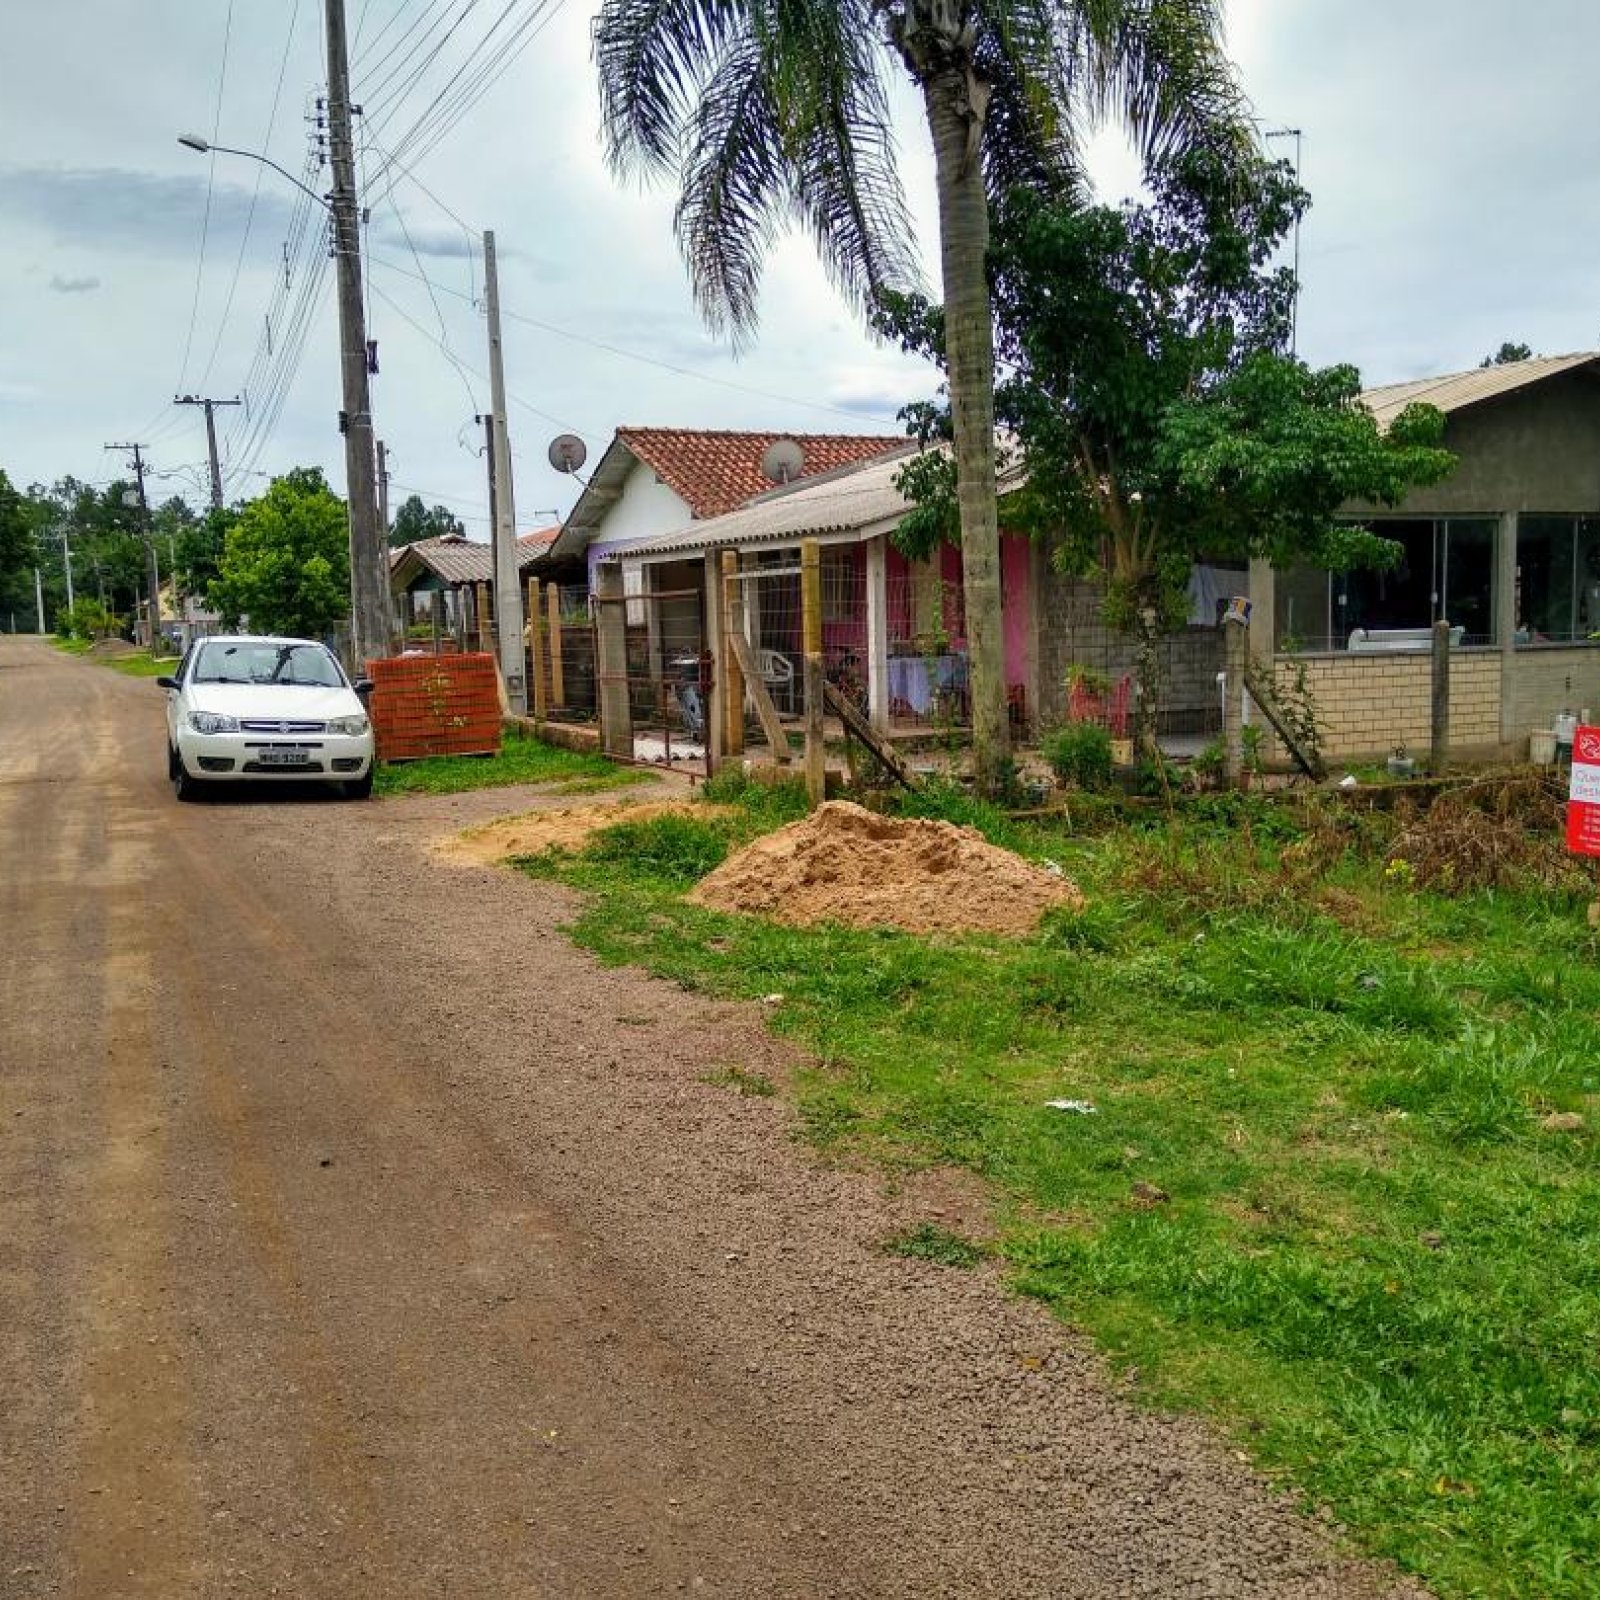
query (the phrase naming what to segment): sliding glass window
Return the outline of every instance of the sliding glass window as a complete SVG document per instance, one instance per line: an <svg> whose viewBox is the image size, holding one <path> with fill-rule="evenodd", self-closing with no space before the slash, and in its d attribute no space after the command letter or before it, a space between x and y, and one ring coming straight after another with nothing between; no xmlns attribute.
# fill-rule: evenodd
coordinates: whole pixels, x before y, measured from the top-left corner
<svg viewBox="0 0 1600 1600"><path fill-rule="evenodd" d="M1517 544L1517 643L1567 642L1600 636L1600 518L1557 514L1525 514L1518 517Z"/></svg>
<svg viewBox="0 0 1600 1600"><path fill-rule="evenodd" d="M1496 637L1496 518L1478 517L1441 519L1380 519L1368 524L1376 534L1402 545L1402 559L1391 569L1330 572L1306 567L1276 574L1276 620L1279 648L1348 649L1353 636L1375 644L1385 634L1413 633L1444 617L1461 630L1456 639L1463 645L1494 644Z"/></svg>

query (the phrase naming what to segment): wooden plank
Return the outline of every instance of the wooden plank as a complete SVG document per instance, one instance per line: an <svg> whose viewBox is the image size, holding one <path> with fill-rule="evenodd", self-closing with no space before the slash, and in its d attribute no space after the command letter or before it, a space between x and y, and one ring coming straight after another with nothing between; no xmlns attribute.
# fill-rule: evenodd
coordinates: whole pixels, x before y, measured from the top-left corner
<svg viewBox="0 0 1600 1600"><path fill-rule="evenodd" d="M546 720L549 705L545 653L545 628L541 605L541 583L536 577L527 580L527 605L532 712L535 723Z"/></svg>
<svg viewBox="0 0 1600 1600"><path fill-rule="evenodd" d="M1325 769L1308 755L1274 711L1267 691L1261 687L1259 678L1251 665L1247 664L1244 670L1244 682L1256 704L1303 773L1315 781L1320 781L1325 775Z"/></svg>
<svg viewBox="0 0 1600 1600"><path fill-rule="evenodd" d="M775 760L786 765L791 758L787 735L783 729L781 719L760 672L749 643L740 629L730 628L728 637L745 681L745 687L754 704L766 738Z"/></svg>
<svg viewBox="0 0 1600 1600"><path fill-rule="evenodd" d="M903 787L913 790L918 786L905 762L877 732L849 699L824 678L823 694L826 704L839 716L847 731L862 743Z"/></svg>
<svg viewBox="0 0 1600 1600"><path fill-rule="evenodd" d="M826 768L824 734L824 685L822 607L819 545L815 539L803 539L801 545L801 578L803 662L803 701L805 736L804 763L808 796L813 807L821 805L826 796Z"/></svg>

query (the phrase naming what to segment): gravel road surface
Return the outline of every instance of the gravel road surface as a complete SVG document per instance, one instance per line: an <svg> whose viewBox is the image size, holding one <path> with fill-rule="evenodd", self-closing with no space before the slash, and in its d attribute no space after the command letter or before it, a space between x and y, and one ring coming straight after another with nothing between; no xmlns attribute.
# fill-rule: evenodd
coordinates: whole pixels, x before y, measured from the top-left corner
<svg viewBox="0 0 1600 1600"><path fill-rule="evenodd" d="M1341 1554L1332 1530L1298 1515L1197 1424L1144 1416L1122 1400L1086 1347L987 1274L886 1257L876 1245L892 1227L972 1204L954 1180L886 1194L877 1178L825 1169L794 1139L785 1106L701 1081L717 1065L783 1074L789 1061L752 1009L716 1004L639 974L603 971L561 936L571 901L510 872L436 862L429 842L474 820L563 800L521 790L355 804L277 796L180 807L164 781L160 690L28 640L0 639L0 1597L212 1597L779 1597L1396 1597L1421 1593Z"/></svg>

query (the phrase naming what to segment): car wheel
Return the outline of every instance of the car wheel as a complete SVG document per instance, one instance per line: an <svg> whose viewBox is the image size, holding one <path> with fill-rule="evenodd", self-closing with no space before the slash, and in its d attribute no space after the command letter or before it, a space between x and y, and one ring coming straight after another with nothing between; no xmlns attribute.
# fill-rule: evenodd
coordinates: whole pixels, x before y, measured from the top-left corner
<svg viewBox="0 0 1600 1600"><path fill-rule="evenodd" d="M168 781L175 781L179 770L179 762L175 748L169 743L167 752L168 756Z"/></svg>
<svg viewBox="0 0 1600 1600"><path fill-rule="evenodd" d="M199 799L199 782L189 775L183 766L181 759L174 755L172 762L172 779L175 797L180 802L193 802Z"/></svg>
<svg viewBox="0 0 1600 1600"><path fill-rule="evenodd" d="M369 767L368 771L360 778L347 781L342 786L343 797L352 800L364 800L370 798L373 790L374 778L373 768Z"/></svg>

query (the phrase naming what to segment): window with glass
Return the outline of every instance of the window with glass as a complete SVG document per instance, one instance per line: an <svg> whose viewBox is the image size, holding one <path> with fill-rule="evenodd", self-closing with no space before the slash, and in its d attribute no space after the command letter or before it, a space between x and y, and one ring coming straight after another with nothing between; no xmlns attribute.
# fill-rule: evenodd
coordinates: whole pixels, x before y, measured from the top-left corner
<svg viewBox="0 0 1600 1600"><path fill-rule="evenodd" d="M1525 514L1518 517L1517 548L1516 643L1566 642L1600 636L1600 518L1566 514Z"/></svg>
<svg viewBox="0 0 1600 1600"><path fill-rule="evenodd" d="M1478 518L1380 519L1368 524L1375 533L1402 546L1401 560L1387 570L1357 569L1340 573L1310 568L1288 569L1277 573L1275 614L1278 648L1344 650L1358 629L1373 634L1423 629L1442 618L1461 630L1459 642L1466 645L1492 644L1496 637L1496 518Z"/></svg>

